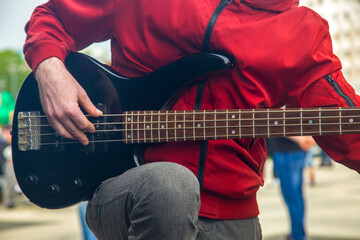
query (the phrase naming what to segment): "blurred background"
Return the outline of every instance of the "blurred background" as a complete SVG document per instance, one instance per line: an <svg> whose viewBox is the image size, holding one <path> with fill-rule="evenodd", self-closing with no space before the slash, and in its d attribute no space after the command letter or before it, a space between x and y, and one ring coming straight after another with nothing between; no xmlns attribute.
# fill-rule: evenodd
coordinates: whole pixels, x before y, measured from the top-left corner
<svg viewBox="0 0 360 240"><path fill-rule="evenodd" d="M22 82L31 71L25 62L22 53L22 47L25 38L24 27L35 7L46 0L0 0L0 115L1 135L0 139L1 159L0 163L4 171L0 171L0 240L79 240L84 239L79 215L79 206L54 211L42 209L29 203L15 183L11 183L11 177L6 176L11 169L11 155L9 155L7 128L11 121L14 104L17 94ZM360 239L360 179L359 174L340 165L332 162L324 164L320 149L315 146L314 151L312 168L304 170L304 190L306 209L306 228L310 239L337 239L345 240ZM302 0L301 4L314 9L329 22L335 52L342 61L344 74L349 82L353 85L357 92L360 93L360 0ZM274 177L272 160L268 160L265 169L266 184L259 192L258 196L261 214L260 218L263 230L263 236L265 240L276 239L285 239L290 230L288 213L282 197L278 179ZM94 44L83 51L104 62L110 62L109 42ZM8 191L12 191L13 194L9 202Z"/></svg>

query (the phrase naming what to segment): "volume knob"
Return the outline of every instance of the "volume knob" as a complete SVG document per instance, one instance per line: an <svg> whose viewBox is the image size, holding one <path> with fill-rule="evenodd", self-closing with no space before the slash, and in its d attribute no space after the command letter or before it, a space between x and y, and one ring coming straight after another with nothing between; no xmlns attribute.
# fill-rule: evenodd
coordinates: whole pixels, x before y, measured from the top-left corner
<svg viewBox="0 0 360 240"><path fill-rule="evenodd" d="M47 186L47 191L49 195L53 195L56 194L60 192L60 187L58 185L54 184L52 186L51 184L48 188Z"/></svg>
<svg viewBox="0 0 360 240"><path fill-rule="evenodd" d="M34 185L36 185L39 181L38 177L35 175L30 175L26 177L25 180L25 184L29 186Z"/></svg>
<svg viewBox="0 0 360 240"><path fill-rule="evenodd" d="M71 188L73 189L77 189L83 186L83 181L80 179L75 179L71 181L70 184Z"/></svg>

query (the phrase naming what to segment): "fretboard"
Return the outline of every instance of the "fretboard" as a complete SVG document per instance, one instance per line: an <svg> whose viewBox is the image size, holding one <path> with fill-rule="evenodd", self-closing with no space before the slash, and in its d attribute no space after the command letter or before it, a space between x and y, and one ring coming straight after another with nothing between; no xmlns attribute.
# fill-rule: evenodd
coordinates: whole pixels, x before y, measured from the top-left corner
<svg viewBox="0 0 360 240"><path fill-rule="evenodd" d="M171 111L138 111L124 112L123 123L123 138L126 143L148 143L182 141L247 138L280 137L291 136L303 136L307 135L316 136L343 134L360 133L360 108L299 108L277 109L215 110Z"/></svg>

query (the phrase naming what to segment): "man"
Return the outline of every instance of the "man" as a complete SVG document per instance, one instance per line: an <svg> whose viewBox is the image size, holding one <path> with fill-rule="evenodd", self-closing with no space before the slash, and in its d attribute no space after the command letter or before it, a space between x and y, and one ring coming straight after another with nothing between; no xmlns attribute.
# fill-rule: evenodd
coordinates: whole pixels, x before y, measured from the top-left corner
<svg viewBox="0 0 360 240"><path fill-rule="evenodd" d="M94 42L111 39L112 67L121 74L130 77L145 75L184 56L205 51L219 51L232 56L236 65L233 70L207 77L202 96L201 109L232 109L280 107L286 105L290 107L333 106L360 105L360 99L341 74L341 61L332 53L331 40L326 21L309 9L303 7L299 8L297 0L213 0L205 1L183 0L124 1L120 0L52 0L36 9L26 27L27 39L24 48L25 56L37 79L43 108L52 127L62 136L78 140L85 145L89 142L82 130L94 133L94 127L79 109L80 104L90 116L98 116L102 114L91 102L84 91L67 71L63 63L69 52L79 50ZM87 209L87 220L97 239L261 239L261 230L257 217L259 213L255 194L263 182L262 172L266 154L264 139L238 139L234 140L209 141L206 147L201 148L199 142L168 143L148 146L144 154L146 164L105 182L97 190ZM319 137L315 141L336 160L360 172L360 135ZM198 85L186 89L174 105L173 110L194 109ZM199 185L195 176L198 171L200 148L206 157L205 169L200 167L201 197L201 206L199 199Z"/></svg>

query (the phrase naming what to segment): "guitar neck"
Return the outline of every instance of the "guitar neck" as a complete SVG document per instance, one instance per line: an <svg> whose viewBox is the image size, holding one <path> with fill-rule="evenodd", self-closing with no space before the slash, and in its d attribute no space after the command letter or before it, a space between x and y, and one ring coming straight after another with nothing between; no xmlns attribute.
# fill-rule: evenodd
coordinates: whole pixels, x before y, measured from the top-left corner
<svg viewBox="0 0 360 240"><path fill-rule="evenodd" d="M276 137L297 136L304 136L308 135L313 136L360 133L360 108L355 107L351 108L304 108L270 109L230 110L209 110L177 111L136 111L124 112L123 122L124 126L123 138L126 143L149 143L160 142L183 141L209 140L222 139Z"/></svg>

